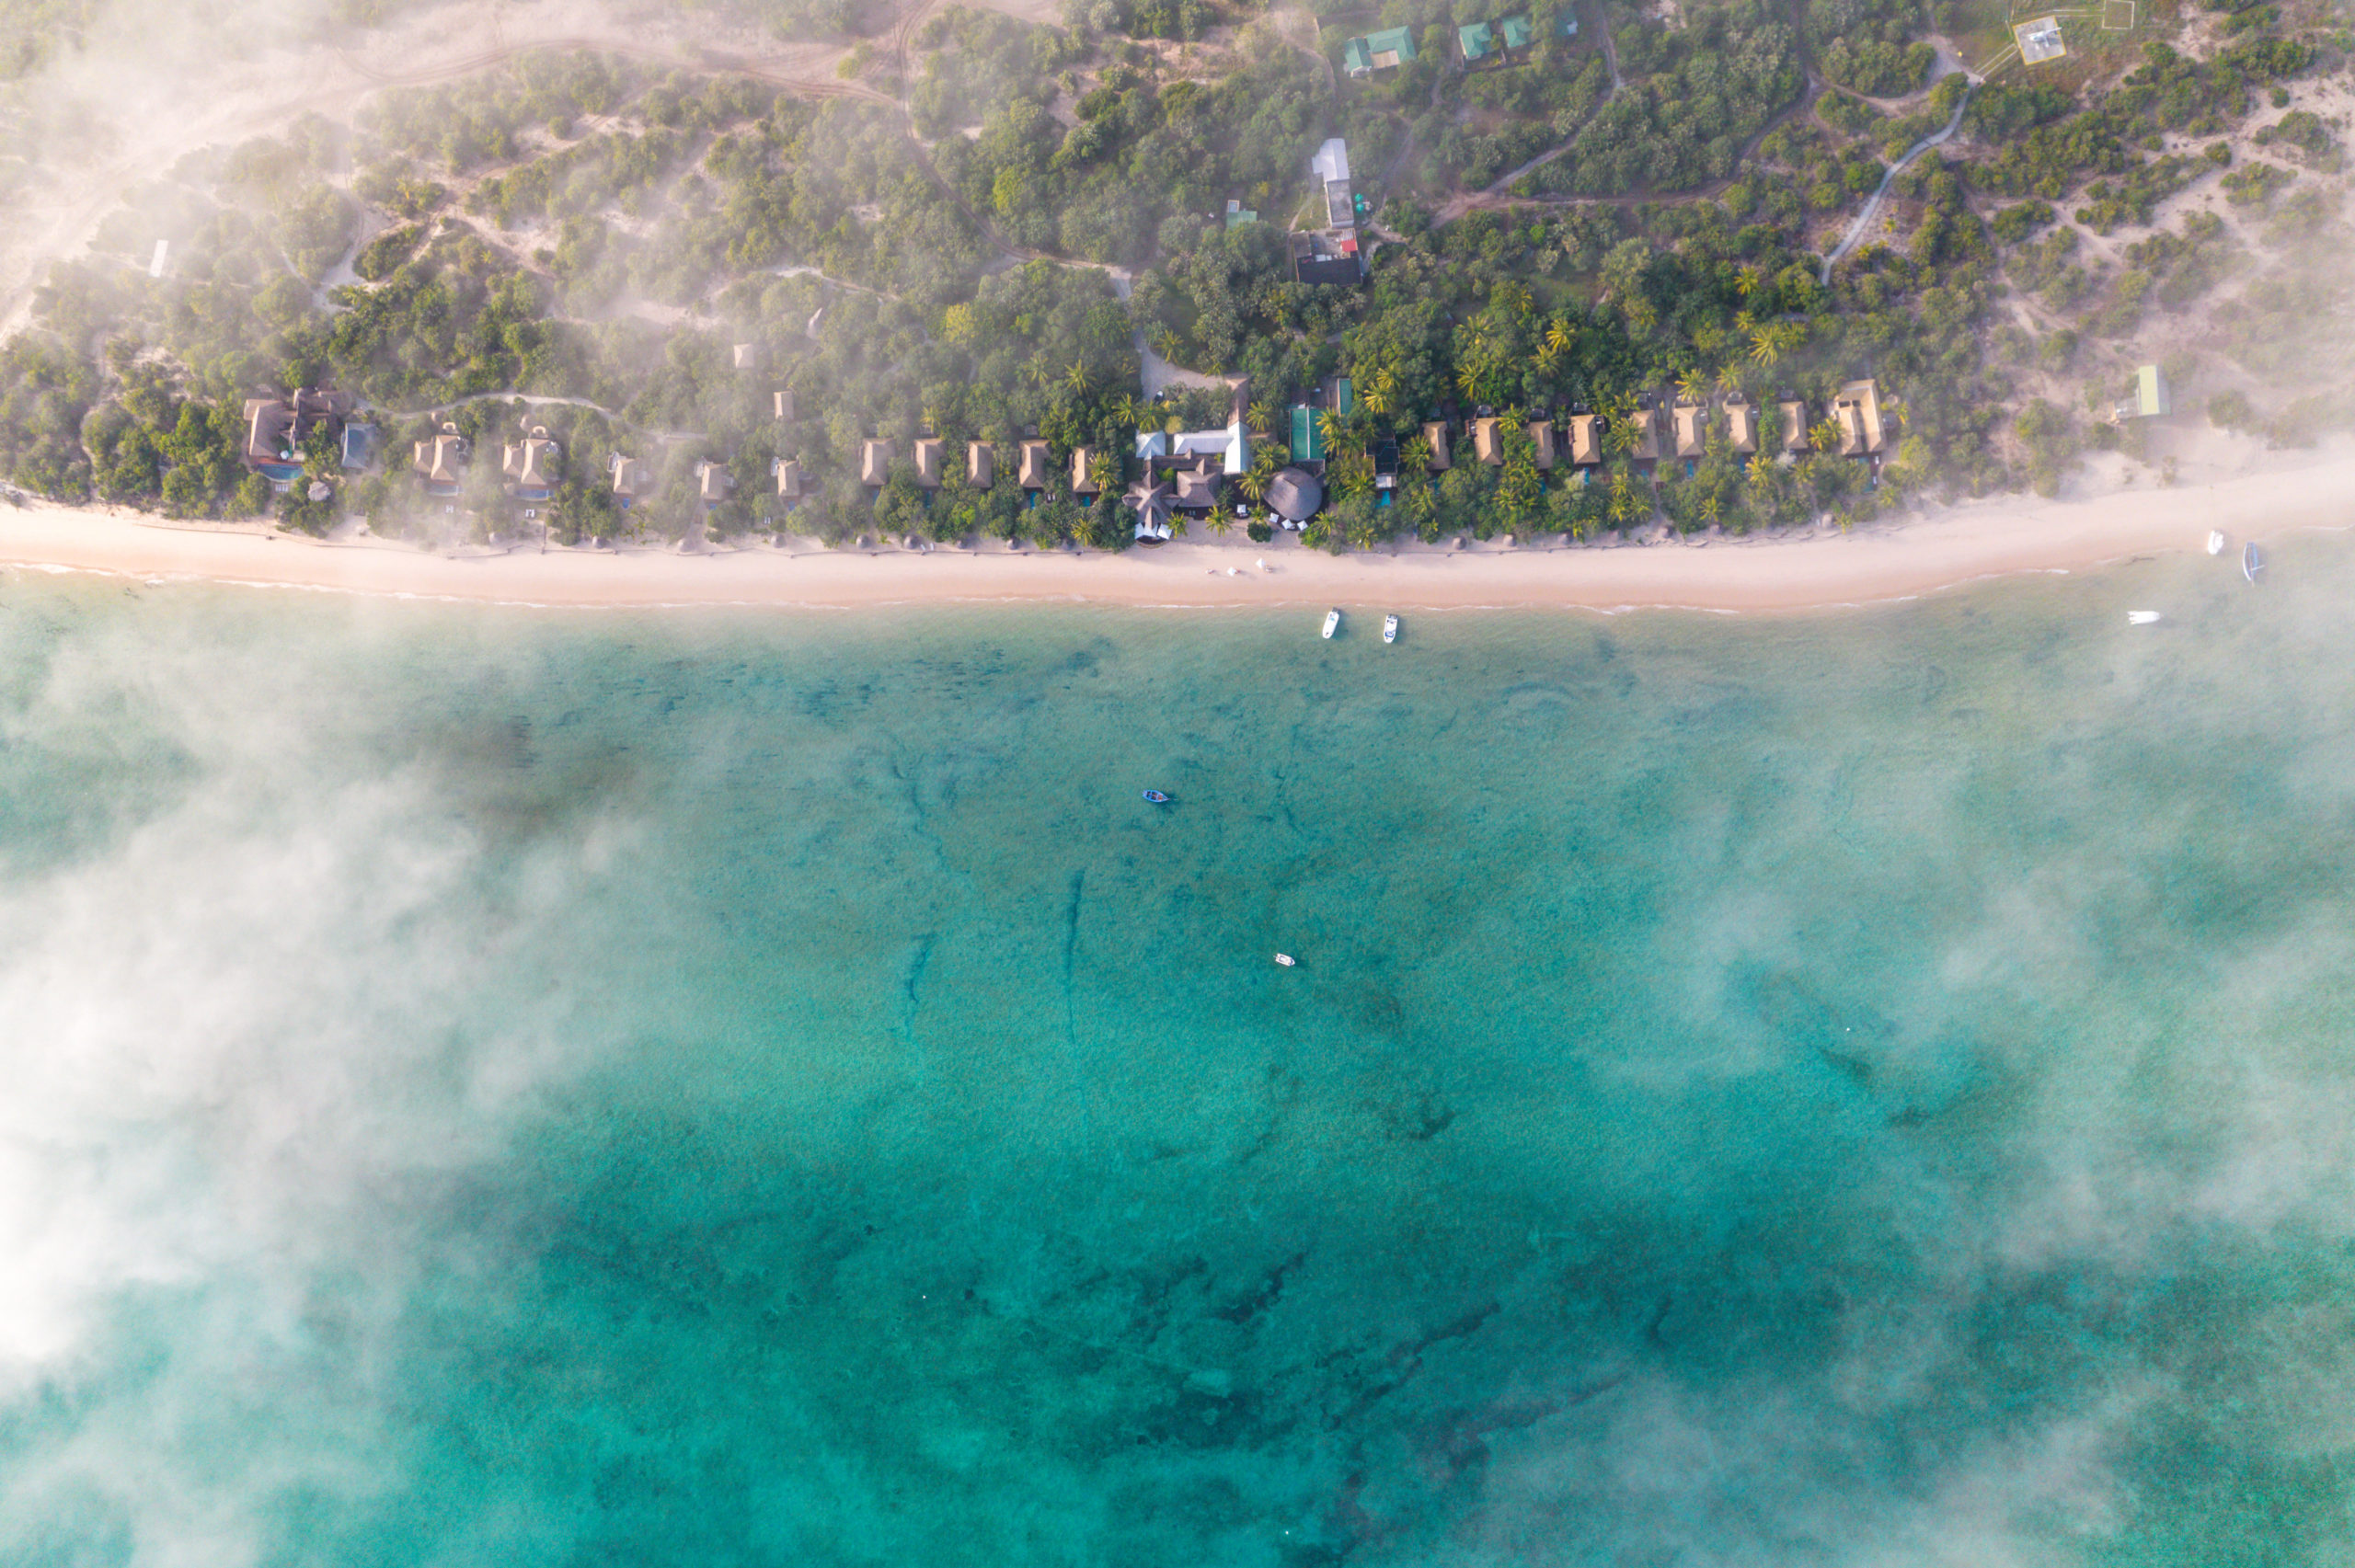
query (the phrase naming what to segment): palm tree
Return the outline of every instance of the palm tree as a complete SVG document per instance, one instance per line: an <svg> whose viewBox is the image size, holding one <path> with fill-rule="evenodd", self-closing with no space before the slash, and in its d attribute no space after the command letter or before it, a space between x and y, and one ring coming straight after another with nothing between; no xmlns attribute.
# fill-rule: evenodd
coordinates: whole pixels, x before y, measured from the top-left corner
<svg viewBox="0 0 2355 1568"><path fill-rule="evenodd" d="M1272 477L1272 466L1263 454L1254 463L1253 466L1235 478L1236 487L1248 500L1256 504L1264 498L1268 486Z"/></svg>
<svg viewBox="0 0 2355 1568"><path fill-rule="evenodd" d="M1840 426L1832 418L1827 418L1814 424L1809 432L1809 442L1817 452L1829 452L1836 450L1841 441Z"/></svg>
<svg viewBox="0 0 2355 1568"><path fill-rule="evenodd" d="M1736 284L1739 294L1746 302L1763 283L1763 276L1755 265L1745 265L1739 269L1736 278Z"/></svg>
<svg viewBox="0 0 2355 1568"><path fill-rule="evenodd" d="M1027 367L1027 373L1035 389L1042 391L1054 381L1054 374L1042 356L1032 358Z"/></svg>
<svg viewBox="0 0 2355 1568"><path fill-rule="evenodd" d="M1466 397L1477 401L1477 390L1485 378L1484 369L1476 361L1468 360L1459 370L1457 381L1460 389Z"/></svg>
<svg viewBox="0 0 2355 1568"><path fill-rule="evenodd" d="M1085 396L1092 387L1092 379L1084 360L1075 360L1064 378L1066 383L1075 395Z"/></svg>
<svg viewBox="0 0 2355 1568"><path fill-rule="evenodd" d="M1321 414L1318 421L1320 432L1329 449L1337 449L1342 444L1345 434L1345 427L1335 410L1328 407Z"/></svg>
<svg viewBox="0 0 2355 1568"><path fill-rule="evenodd" d="M1771 324L1764 326L1753 326L1750 332L1752 361L1762 366L1771 367L1780 360L1783 346L1782 335Z"/></svg>
<svg viewBox="0 0 2355 1568"><path fill-rule="evenodd" d="M1706 401L1708 390L1708 383L1697 368L1689 371L1679 380L1678 386L1680 396L1688 404L1699 405Z"/></svg>
<svg viewBox="0 0 2355 1568"><path fill-rule="evenodd" d="M1378 377L1365 388L1361 395L1363 405L1369 412L1377 416L1385 415L1389 410L1389 395L1384 384L1384 377Z"/></svg>
<svg viewBox="0 0 2355 1568"><path fill-rule="evenodd" d="M1715 526L1718 521L1721 509L1717 497L1713 493L1702 498L1701 514L1706 524Z"/></svg>
<svg viewBox="0 0 2355 1568"><path fill-rule="evenodd" d="M1717 379L1717 386L1719 393L1729 396L1741 391L1742 385L1740 372L1737 362L1729 361L1720 366Z"/></svg>
<svg viewBox="0 0 2355 1568"><path fill-rule="evenodd" d="M1273 417L1273 411L1270 406L1263 400L1255 400L1249 405L1246 413L1252 432L1256 435L1263 435L1270 428Z"/></svg>
<svg viewBox="0 0 2355 1568"><path fill-rule="evenodd" d="M1545 347L1557 354L1566 354L1573 346L1575 334L1565 317L1557 316L1550 323L1545 340Z"/></svg>

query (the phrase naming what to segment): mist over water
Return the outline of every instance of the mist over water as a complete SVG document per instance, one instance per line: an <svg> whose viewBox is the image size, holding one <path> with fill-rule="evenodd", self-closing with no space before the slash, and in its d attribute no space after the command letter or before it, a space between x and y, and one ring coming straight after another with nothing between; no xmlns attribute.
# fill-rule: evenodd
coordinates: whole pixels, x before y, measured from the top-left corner
<svg viewBox="0 0 2355 1568"><path fill-rule="evenodd" d="M37 1563L2022 1563L2338 1561L2349 1551L2350 921L2355 743L2343 543L2285 549L2262 591L2203 557L1816 619L1420 615L1385 649L1366 615L1325 645L1310 614L970 611L864 617L568 616L14 576L0 600L0 1562Z"/></svg>

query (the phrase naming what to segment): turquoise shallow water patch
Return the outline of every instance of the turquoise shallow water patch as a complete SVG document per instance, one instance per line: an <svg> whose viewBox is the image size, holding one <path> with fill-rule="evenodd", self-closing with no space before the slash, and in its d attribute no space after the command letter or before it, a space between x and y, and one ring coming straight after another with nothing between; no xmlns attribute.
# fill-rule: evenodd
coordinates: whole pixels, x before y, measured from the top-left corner
<svg viewBox="0 0 2355 1568"><path fill-rule="evenodd" d="M2340 547L2289 549L2262 595L2200 559L1814 619L1427 615L1393 648L1359 628L1324 644L1310 614L958 611L867 616L559 616L15 579L0 600L0 1010L10 1028L0 1162L0 1558L28 1562L1460 1563L2315 1561L2347 1550L2349 731Z"/></svg>

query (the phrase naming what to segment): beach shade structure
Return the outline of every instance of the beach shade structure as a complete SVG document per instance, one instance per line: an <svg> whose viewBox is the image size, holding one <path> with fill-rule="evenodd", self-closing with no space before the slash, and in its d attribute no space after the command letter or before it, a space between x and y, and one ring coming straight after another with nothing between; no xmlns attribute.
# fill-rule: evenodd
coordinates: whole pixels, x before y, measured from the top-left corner
<svg viewBox="0 0 2355 1568"><path fill-rule="evenodd" d="M1135 517L1135 536L1138 541L1156 544L1173 537L1171 519L1175 499L1171 486L1148 475L1133 483L1123 498L1123 505Z"/></svg>
<svg viewBox="0 0 2355 1568"><path fill-rule="evenodd" d="M1755 411L1742 397L1738 395L1728 400L1724 406L1729 425L1730 450L1736 453L1747 455L1757 452L1757 431Z"/></svg>
<svg viewBox="0 0 2355 1568"><path fill-rule="evenodd" d="M1270 480L1266 492L1266 503L1277 516L1289 522L1303 522L1314 516L1322 505L1323 494L1319 480L1300 467L1287 467L1279 471Z"/></svg>

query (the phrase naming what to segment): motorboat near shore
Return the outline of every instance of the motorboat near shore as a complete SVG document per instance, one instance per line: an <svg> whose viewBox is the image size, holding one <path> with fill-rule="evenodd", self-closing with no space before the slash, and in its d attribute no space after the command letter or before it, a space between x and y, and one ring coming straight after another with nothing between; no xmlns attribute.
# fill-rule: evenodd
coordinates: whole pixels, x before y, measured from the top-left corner
<svg viewBox="0 0 2355 1568"><path fill-rule="evenodd" d="M2130 625L2144 625L2157 623L2163 618L2160 612L2147 610L2139 610L2127 612L2127 621Z"/></svg>
<svg viewBox="0 0 2355 1568"><path fill-rule="evenodd" d="M2226 537L2222 530L2211 531L2208 536L2206 546L2207 554L2212 556L2221 555L2226 544Z"/></svg>
<svg viewBox="0 0 2355 1568"><path fill-rule="evenodd" d="M1148 788L1142 791L1143 800L1156 805L1169 805L1172 798L1167 793L1155 789Z"/></svg>
<svg viewBox="0 0 2355 1568"><path fill-rule="evenodd" d="M1385 614L1383 631L1383 641L1386 644L1393 644L1396 641L1399 625L1399 619L1396 613Z"/></svg>
<svg viewBox="0 0 2355 1568"><path fill-rule="evenodd" d="M1328 640L1334 637L1340 621L1340 612L1337 607L1329 610L1322 624L1321 636Z"/></svg>
<svg viewBox="0 0 2355 1568"><path fill-rule="evenodd" d="M1292 956L1281 952L1276 952L1273 958L1277 964L1283 967L1295 967L1297 961Z"/></svg>
<svg viewBox="0 0 2355 1568"><path fill-rule="evenodd" d="M2265 569L2266 564L2254 542L2245 544L2242 559L2244 574L2246 579L2254 585Z"/></svg>

